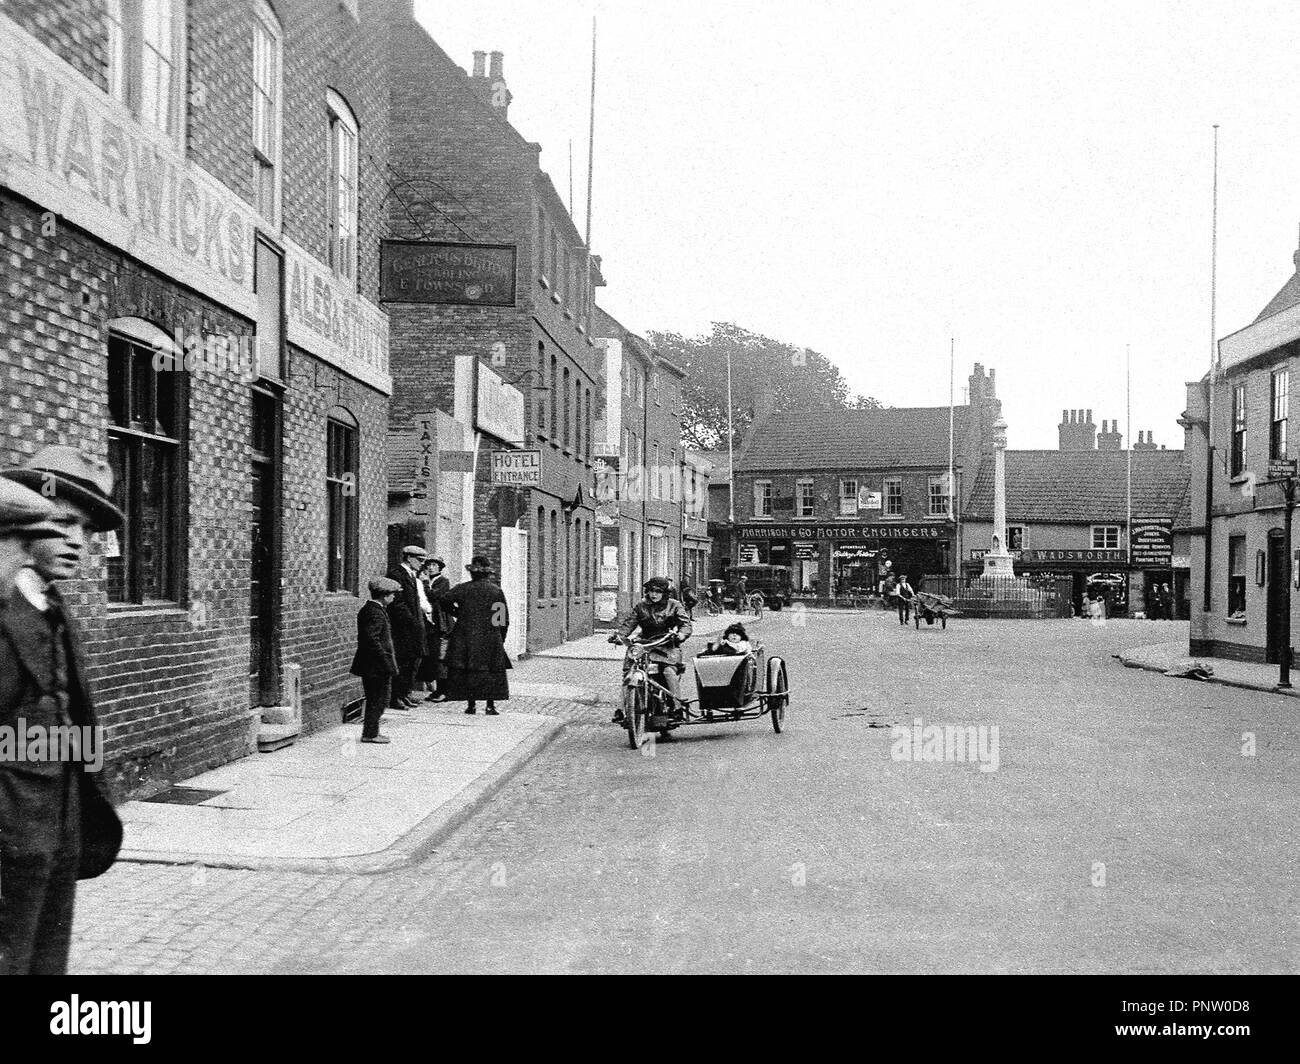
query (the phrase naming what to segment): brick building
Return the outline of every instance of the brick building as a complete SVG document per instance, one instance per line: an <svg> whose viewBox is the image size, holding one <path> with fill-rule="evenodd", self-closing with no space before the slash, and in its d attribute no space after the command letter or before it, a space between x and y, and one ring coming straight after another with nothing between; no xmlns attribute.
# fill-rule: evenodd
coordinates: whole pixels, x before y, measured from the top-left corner
<svg viewBox="0 0 1300 1064"><path fill-rule="evenodd" d="M951 411L946 407L769 413L756 418L734 465L736 511L732 563L789 565L795 593L823 599L861 588L876 588L888 560L894 571L919 576L955 572L961 549L947 490ZM992 428L1000 409L993 373L976 364L969 380L969 402L952 410L953 465L956 483L955 509L966 499L981 455L992 446ZM808 432L815 418L817 433Z"/></svg>
<svg viewBox="0 0 1300 1064"><path fill-rule="evenodd" d="M1104 437L1106 446L1088 450L1079 439L1057 450L1008 450L1005 454L1007 542L1017 576L1070 579L1076 612L1088 588L1105 593L1111 615L1149 612L1153 586L1169 584L1181 618L1187 616L1187 586L1190 546L1185 528L1190 518L1189 469L1183 450L1157 449L1154 444L1134 447L1132 458L1132 555L1130 549L1128 453L1113 422ZM981 574L993 531L994 461L987 457L980 465L963 515L964 571L973 576ZM1061 422L1065 427L1076 412L1068 413Z"/></svg>
<svg viewBox="0 0 1300 1064"><path fill-rule="evenodd" d="M66 589L86 632L89 672L107 730L108 771L119 794L139 794L330 721L361 695L349 672L359 585L384 562L384 440L388 406L387 319L375 301L387 135L383 5L233 0L97 3L86 0L10 0L0 11L0 382L4 411L0 463L15 464L47 444L73 444L111 460L127 525L123 532L94 537L84 576Z"/></svg>
<svg viewBox="0 0 1300 1064"><path fill-rule="evenodd" d="M1294 255L1296 271L1250 325L1219 340L1220 371L1215 375L1213 417L1209 412L1209 378L1187 384L1188 409L1184 417L1192 474L1191 526L1192 530L1190 653L1277 664L1281 659L1287 581L1291 582L1290 629L1293 647L1300 599L1292 574L1300 570L1300 558L1285 537L1285 492L1276 463L1296 462L1297 448L1289 427L1292 374L1300 333L1300 253ZM1207 467L1210 481L1208 591L1206 577L1206 493ZM1207 456L1207 427L1212 423L1214 453Z"/></svg>
<svg viewBox="0 0 1300 1064"><path fill-rule="evenodd" d="M509 651L542 649L591 632L596 574L593 431L601 355L592 343L593 288L603 284L598 256L591 255L539 160L540 145L526 141L510 123L502 54L477 52L467 76L407 13L393 22L388 86L393 144L387 214L395 242L387 248L383 295L391 317L390 345L394 386L390 423L395 469L389 519L393 542L417 541L446 558L452 582L465 577L463 565L473 553L487 555L498 568L512 611ZM515 483L493 483L493 464L501 465L499 477Z"/></svg>
<svg viewBox="0 0 1300 1064"><path fill-rule="evenodd" d="M596 618L600 627L609 627L639 599L644 580L657 575L679 579L682 567L683 493L696 483L685 481L685 453L681 445L681 389L684 372L602 309L597 307L596 340L604 355L599 399L603 401L596 424L603 465L600 494L606 505L599 516L600 556Z"/></svg>

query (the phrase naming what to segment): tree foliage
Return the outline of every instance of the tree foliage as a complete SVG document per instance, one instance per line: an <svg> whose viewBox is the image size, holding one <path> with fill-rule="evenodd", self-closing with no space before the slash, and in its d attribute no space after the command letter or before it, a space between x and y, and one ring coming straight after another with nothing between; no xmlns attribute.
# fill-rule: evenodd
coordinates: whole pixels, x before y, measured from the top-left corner
<svg viewBox="0 0 1300 1064"><path fill-rule="evenodd" d="M749 331L731 323L715 322L710 335L687 337L671 332L651 332L648 339L659 352L687 372L683 387L683 442L691 448L712 449L727 446L727 360L730 353L732 382L732 419L734 443L739 447L753 418L761 387L772 389L775 411L879 408L881 404L874 398L852 394L838 367L822 354Z"/></svg>

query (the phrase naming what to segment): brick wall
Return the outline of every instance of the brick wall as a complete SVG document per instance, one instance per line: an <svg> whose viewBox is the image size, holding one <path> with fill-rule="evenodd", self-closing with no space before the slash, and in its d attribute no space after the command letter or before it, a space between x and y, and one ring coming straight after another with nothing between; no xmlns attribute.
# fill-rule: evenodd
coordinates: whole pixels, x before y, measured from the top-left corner
<svg viewBox="0 0 1300 1064"><path fill-rule="evenodd" d="M248 384L237 373L201 366L185 376L187 426L182 488L184 585L179 601L139 607L107 604L103 537L93 537L86 568L64 591L85 634L89 676L107 732L108 773L118 795L142 795L253 750L258 714L248 697L251 539L251 402ZM107 322L118 316L140 317L163 329L251 337L252 323L0 188L0 465L14 464L49 443L72 444L99 455L107 454ZM337 721L345 704L361 695L359 681L348 675L360 596L326 591L326 418L340 407L359 423L359 584L385 568L387 397L291 346L283 395L282 608L278 637L281 661L303 667L304 722L307 729ZM387 148L387 90L383 66L389 4L363 3L360 26L337 5L284 0L274 4L283 21L285 52L285 235L324 259L327 169L325 89L332 86L349 100L361 126L359 288L369 298L377 293L378 250ZM231 1L188 4L190 89L188 135L189 156L245 199L251 199L251 4ZM4 12L99 84L105 85L102 5L64 2L5 4Z"/></svg>

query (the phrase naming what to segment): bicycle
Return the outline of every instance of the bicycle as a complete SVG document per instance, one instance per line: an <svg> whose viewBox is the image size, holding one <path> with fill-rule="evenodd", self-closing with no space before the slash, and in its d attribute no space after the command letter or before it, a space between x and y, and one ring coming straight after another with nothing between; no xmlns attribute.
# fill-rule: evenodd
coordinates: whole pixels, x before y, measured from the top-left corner
<svg viewBox="0 0 1300 1064"><path fill-rule="evenodd" d="M761 619L765 605L766 605L764 597L761 592L756 591L749 594L744 601L744 611L747 613L752 612L755 619Z"/></svg>

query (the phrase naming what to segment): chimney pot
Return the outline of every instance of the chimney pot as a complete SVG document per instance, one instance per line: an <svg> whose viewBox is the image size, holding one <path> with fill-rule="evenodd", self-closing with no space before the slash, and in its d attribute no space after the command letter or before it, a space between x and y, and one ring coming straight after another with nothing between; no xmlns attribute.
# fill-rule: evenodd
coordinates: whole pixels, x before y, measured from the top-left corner
<svg viewBox="0 0 1300 1064"><path fill-rule="evenodd" d="M1063 408L1061 423L1064 424L1068 424L1068 410Z"/></svg>
<svg viewBox="0 0 1300 1064"><path fill-rule="evenodd" d="M500 80L503 76L503 52L499 51L492 51L490 54L490 63L489 76L494 80Z"/></svg>
<svg viewBox="0 0 1300 1064"><path fill-rule="evenodd" d="M1092 412L1090 409L1088 412L1088 420L1083 423L1086 425L1092 425Z"/></svg>
<svg viewBox="0 0 1300 1064"><path fill-rule="evenodd" d="M485 69L486 55L485 51L473 51L473 77L485 77Z"/></svg>

